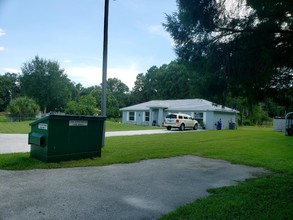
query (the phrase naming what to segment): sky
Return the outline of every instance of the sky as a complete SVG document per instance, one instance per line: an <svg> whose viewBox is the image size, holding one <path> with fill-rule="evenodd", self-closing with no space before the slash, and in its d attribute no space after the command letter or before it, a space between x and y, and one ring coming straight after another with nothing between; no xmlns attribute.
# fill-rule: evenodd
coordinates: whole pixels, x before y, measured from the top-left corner
<svg viewBox="0 0 293 220"><path fill-rule="evenodd" d="M104 0L0 0L0 74L3 75L7 72L20 73L23 64L31 61L36 56L53 61L57 61L62 69L64 69L69 79L76 83L80 83L85 87L99 85L102 81L103 31L104 19ZM108 65L107 78L118 78L132 90L136 77L140 73L146 73L148 69L154 65L158 67L169 63L176 58L171 37L161 24L166 22L166 14L171 14L177 10L176 0L110 0L109 7Z"/></svg>

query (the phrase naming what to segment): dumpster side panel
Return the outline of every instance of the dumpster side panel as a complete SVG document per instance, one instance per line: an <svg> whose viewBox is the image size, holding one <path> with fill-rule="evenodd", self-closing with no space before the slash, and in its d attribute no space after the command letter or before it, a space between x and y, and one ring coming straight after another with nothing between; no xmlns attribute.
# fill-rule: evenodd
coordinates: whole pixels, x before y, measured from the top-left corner
<svg viewBox="0 0 293 220"><path fill-rule="evenodd" d="M32 123L31 126L31 131L29 134L29 138L28 143L31 144L31 154L30 152L31 157L38 159L42 161L47 162L48 145L49 141L48 136L49 124L49 120L45 119L45 120L38 121L37 123ZM39 137L39 141L38 139Z"/></svg>
<svg viewBox="0 0 293 220"><path fill-rule="evenodd" d="M45 146L41 148L35 146L32 142L31 154L36 156L36 158L46 162L54 162L101 156L101 149L104 142L104 130L105 117L100 117L80 116L66 115L62 116L58 115L50 115L48 118L48 124L46 132L47 133L43 136L36 134L32 139L36 143L43 143L42 140L38 140L38 137L45 137ZM38 123L32 123L32 132L37 132L35 126L38 126ZM44 124L44 121L40 121Z"/></svg>

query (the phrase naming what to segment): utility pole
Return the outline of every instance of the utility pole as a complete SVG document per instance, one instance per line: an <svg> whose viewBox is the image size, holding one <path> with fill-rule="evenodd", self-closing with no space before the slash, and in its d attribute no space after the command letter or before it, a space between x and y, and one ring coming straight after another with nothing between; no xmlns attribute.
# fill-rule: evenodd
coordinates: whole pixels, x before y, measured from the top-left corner
<svg viewBox="0 0 293 220"><path fill-rule="evenodd" d="M106 117L106 104L107 98L106 94L107 86L107 63L108 45L108 23L109 5L109 0L105 0L104 17L104 33L103 52L103 58L102 77L102 116L105 117Z"/></svg>
<svg viewBox="0 0 293 220"><path fill-rule="evenodd" d="M109 4L109 0L105 0L104 13L104 26L103 53L103 57L102 76L102 99L101 103L102 109L102 118L103 116L106 120L107 113L106 115L106 106L107 98L106 94L107 86L107 63L108 43L108 20ZM106 121L105 122L104 120L102 139L102 146L104 146L105 140Z"/></svg>

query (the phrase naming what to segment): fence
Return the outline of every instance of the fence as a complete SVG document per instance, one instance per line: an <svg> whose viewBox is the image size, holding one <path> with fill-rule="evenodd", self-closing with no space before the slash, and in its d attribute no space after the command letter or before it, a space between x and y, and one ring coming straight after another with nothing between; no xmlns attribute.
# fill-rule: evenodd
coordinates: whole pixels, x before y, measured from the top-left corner
<svg viewBox="0 0 293 220"><path fill-rule="evenodd" d="M35 115L27 114L6 114L5 116L9 121L13 122L26 121L33 120L37 117Z"/></svg>

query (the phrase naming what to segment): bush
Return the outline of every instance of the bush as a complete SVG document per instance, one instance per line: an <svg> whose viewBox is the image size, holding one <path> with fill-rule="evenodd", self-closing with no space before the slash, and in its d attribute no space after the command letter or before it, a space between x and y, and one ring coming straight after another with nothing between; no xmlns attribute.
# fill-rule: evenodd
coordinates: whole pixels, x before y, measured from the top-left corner
<svg viewBox="0 0 293 220"><path fill-rule="evenodd" d="M89 95L85 95L87 96L82 96L78 102L74 101L69 101L66 106L65 111L66 114L83 115L95 115L97 114L97 110L96 105L97 105L96 100L93 96Z"/></svg>
<svg viewBox="0 0 293 220"><path fill-rule="evenodd" d="M20 97L11 101L7 108L7 112L11 113L7 116L10 118L14 121L17 120L17 121L28 120L35 118L35 117L38 113L40 109L36 102L34 100L27 97Z"/></svg>

